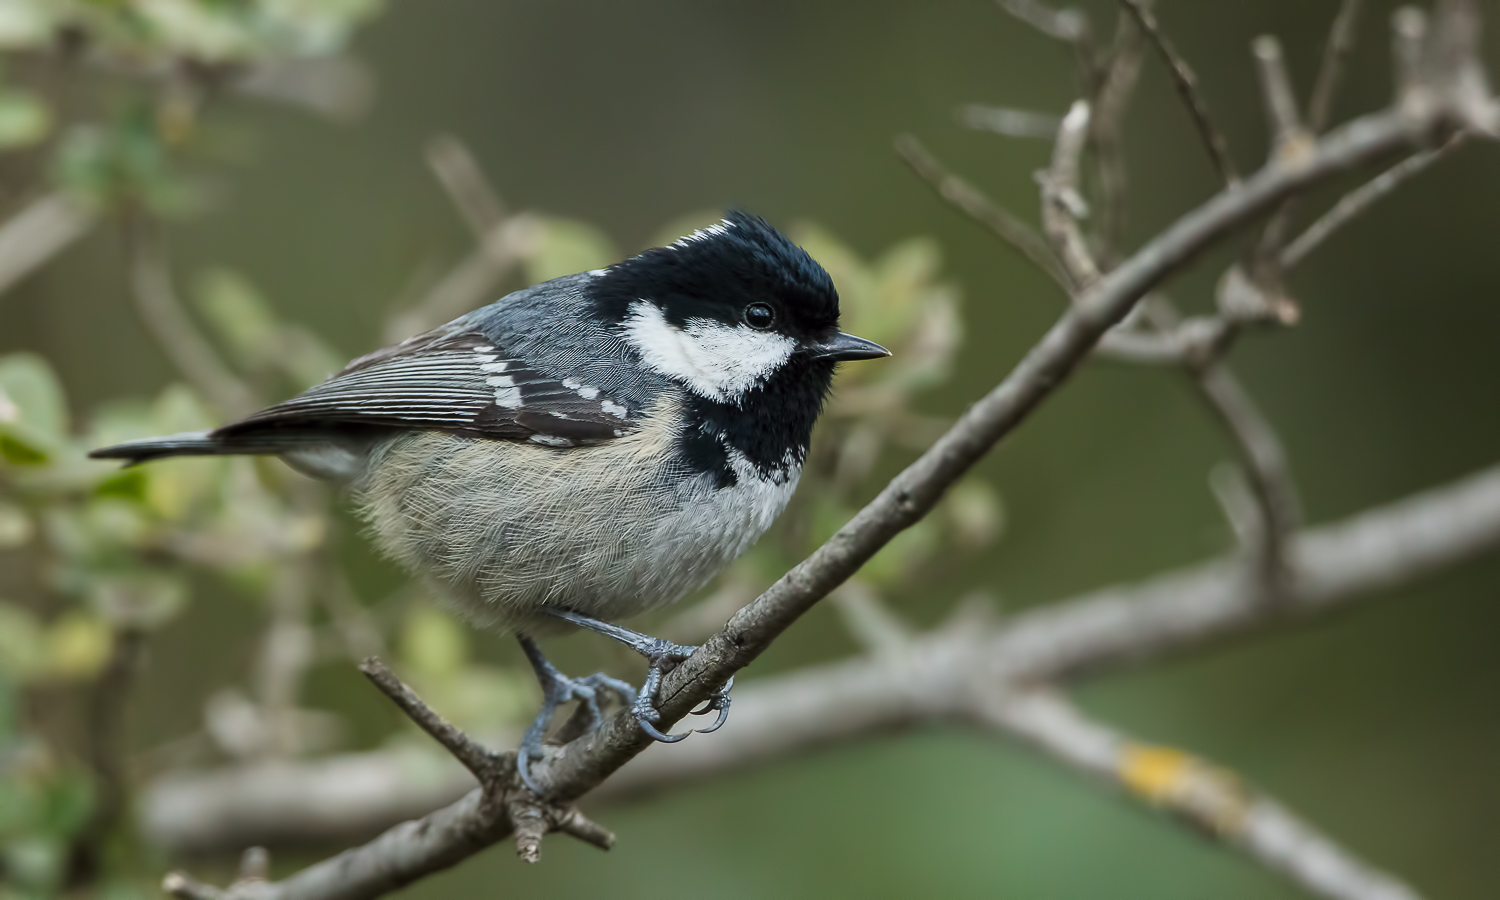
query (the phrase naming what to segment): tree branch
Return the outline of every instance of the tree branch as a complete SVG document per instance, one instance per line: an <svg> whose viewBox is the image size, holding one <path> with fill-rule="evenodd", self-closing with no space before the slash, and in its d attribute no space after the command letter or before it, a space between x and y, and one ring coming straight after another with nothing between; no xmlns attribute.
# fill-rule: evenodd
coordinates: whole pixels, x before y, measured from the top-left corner
<svg viewBox="0 0 1500 900"><path fill-rule="evenodd" d="M954 708L934 703L963 683L962 671L1000 664L991 685L1021 686L1106 672L1112 667L1193 649L1277 622L1324 613L1500 550L1500 466L1455 482L1295 536L1287 551L1296 566L1292 591L1280 607L1265 605L1231 556L1133 585L1115 586L1045 605L978 629L969 621L913 638L906 652L861 658L748 681L736 692L735 713L716 739L647 749L589 795L595 804L632 797L752 767L831 743L955 713ZM318 842L361 836L452 802L474 787L474 778L458 767L434 767L432 754L402 748L301 763L275 761L205 773L169 775L151 786L142 797L142 829L152 842L175 853L202 853L261 843Z"/></svg>
<svg viewBox="0 0 1500 900"><path fill-rule="evenodd" d="M1003 240L1019 251L1045 273L1065 286L1067 279L1058 260L1046 243L1029 225L985 196L978 188L944 168L914 136L902 134L894 143L896 151L915 173L931 186L940 197L992 231Z"/></svg>
<svg viewBox="0 0 1500 900"><path fill-rule="evenodd" d="M1355 45L1360 17L1366 0L1343 0L1330 31L1308 108L1307 127L1314 135L1323 131L1330 118L1345 63Z"/></svg>
<svg viewBox="0 0 1500 900"><path fill-rule="evenodd" d="M1459 132L1437 148L1421 151L1398 163L1368 182L1345 195L1328 211L1281 251L1279 262L1282 269L1289 270L1300 263L1336 231L1392 192L1403 183L1450 155L1466 142L1467 134Z"/></svg>
<svg viewBox="0 0 1500 900"><path fill-rule="evenodd" d="M1201 139L1223 182L1227 185L1234 185L1240 179L1222 133L1215 127L1199 90L1195 73L1161 30L1152 12L1143 0L1119 0L1134 17L1141 28L1151 39L1166 63L1174 85L1189 111Z"/></svg>
<svg viewBox="0 0 1500 900"><path fill-rule="evenodd" d="M1233 773L1174 748L1144 745L1086 717L1060 694L1045 689L993 690L978 697L973 714L979 723L1020 738L1096 781L1193 824L1195 829L1243 853L1315 895L1333 900L1419 900L1413 890L1361 861L1270 798L1248 786Z"/></svg>

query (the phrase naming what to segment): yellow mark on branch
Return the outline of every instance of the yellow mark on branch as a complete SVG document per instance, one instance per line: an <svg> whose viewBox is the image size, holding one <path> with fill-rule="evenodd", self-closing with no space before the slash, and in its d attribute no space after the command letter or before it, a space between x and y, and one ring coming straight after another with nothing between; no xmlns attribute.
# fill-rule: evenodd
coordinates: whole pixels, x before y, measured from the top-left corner
<svg viewBox="0 0 1500 900"><path fill-rule="evenodd" d="M1123 785L1131 792L1154 806L1169 810L1221 837L1235 836L1240 833L1251 801L1249 792L1234 774L1175 748L1130 744L1124 748L1118 766L1118 775Z"/></svg>

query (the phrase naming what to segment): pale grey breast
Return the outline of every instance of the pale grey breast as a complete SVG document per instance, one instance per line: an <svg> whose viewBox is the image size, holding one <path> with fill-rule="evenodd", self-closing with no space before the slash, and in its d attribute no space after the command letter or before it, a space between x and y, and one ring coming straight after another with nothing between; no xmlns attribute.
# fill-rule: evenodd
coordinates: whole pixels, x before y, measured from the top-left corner
<svg viewBox="0 0 1500 900"><path fill-rule="evenodd" d="M716 489L714 476L690 471L673 459L682 425L681 405L675 395L662 399L626 435L600 444L559 450L533 444L477 439L435 432L403 433L372 449L361 508L382 548L402 563L443 583L460 610L478 623L507 630L531 630L556 621L536 612L544 604L563 606L597 618L614 619L671 603L716 575L768 528L790 499L801 470L793 463L767 478L742 459L733 485Z"/></svg>

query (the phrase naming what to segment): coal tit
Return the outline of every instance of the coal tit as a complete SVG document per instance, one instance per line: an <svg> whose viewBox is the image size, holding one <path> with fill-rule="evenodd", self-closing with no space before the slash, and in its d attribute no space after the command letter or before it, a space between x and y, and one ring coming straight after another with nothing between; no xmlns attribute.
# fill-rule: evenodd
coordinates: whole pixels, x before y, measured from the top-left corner
<svg viewBox="0 0 1500 900"><path fill-rule="evenodd" d="M300 471L350 487L380 549L416 572L435 578L460 611L478 624L516 633L544 688L545 702L518 755L523 778L558 703L581 699L597 720L600 692L621 693L646 731L659 740L679 740L656 729L655 693L663 673L692 651L607 622L675 602L722 570L771 525L794 491L837 362L888 356L883 346L839 331L838 294L824 269L761 218L732 210L721 223L609 267L536 284L424 334L354 360L341 372L299 396L217 429L134 441L94 451L91 456L138 463L176 455L275 454ZM571 624L590 628L634 647L651 661L643 690L606 676L566 678L544 659L532 638ZM717 729L728 713L728 685L701 711L718 710Z"/></svg>

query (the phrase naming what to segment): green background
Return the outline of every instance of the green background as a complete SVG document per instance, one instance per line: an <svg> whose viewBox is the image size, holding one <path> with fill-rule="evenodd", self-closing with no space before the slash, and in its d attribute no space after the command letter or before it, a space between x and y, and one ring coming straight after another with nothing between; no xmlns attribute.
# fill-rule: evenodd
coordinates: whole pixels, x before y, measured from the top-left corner
<svg viewBox="0 0 1500 900"><path fill-rule="evenodd" d="M440 130L468 140L509 204L596 221L629 250L681 213L738 203L779 223L816 220L869 256L912 234L936 235L963 290L967 336L956 380L925 402L931 413L954 414L1007 371L1061 309L1060 294L1006 249L936 200L891 153L891 137L908 130L1010 207L1031 216L1047 145L964 131L952 111L970 100L1060 112L1075 94L1068 54L982 0L826 2L659 0L432 0L394 4L355 43L381 83L373 113L346 127L239 100L215 115L253 135L253 161L226 180L221 210L172 232L181 273L225 263L249 273L287 317L307 324L352 357L377 345L381 320L421 267L448 263L468 247L468 237L421 162L422 142ZM557 839L533 868L500 847L407 891L406 897L752 897L1281 898L1298 892L1245 861L1082 782L1019 747L957 729L928 728L825 751L602 812L620 842L609 854ZM1363 855L1435 897L1492 898L1500 881L1500 777L1497 561L1484 561L1328 620L1235 642L1089 684L1079 694L1087 709L1145 740L1182 746L1236 770ZM1312 522L1328 521L1491 464L1498 443L1500 158L1492 146L1472 146L1339 235L1291 281L1306 314L1298 328L1246 339L1233 359L1286 441ZM983 465L1006 502L1010 528L998 547L899 601L912 620L933 623L960 593L982 586L1014 610L1223 552L1231 541L1206 485L1207 472L1231 451L1177 374L1091 363ZM155 391L171 373L132 317L116 234L103 233L0 301L0 350L37 349L54 361L79 405ZM1242 169L1258 166L1267 140L1247 45L1259 33L1279 34L1304 95L1335 3L1328 0L1162 2L1161 19L1196 69ZM133 743L152 747L191 723L205 695L249 665L255 613L243 604L205 598L156 642L134 717ZM1149 60L1127 133L1135 243L1211 193L1216 180L1156 59ZM1382 106L1390 95L1386 4L1372 4L1339 116ZM832 609L814 610L748 677L849 652ZM362 709L377 702L355 676L324 673L311 687L316 705ZM1202 309L1228 253L1205 260L1173 287L1182 304ZM372 560L361 575L372 585L397 576ZM509 645L495 637L485 652L509 657Z"/></svg>

